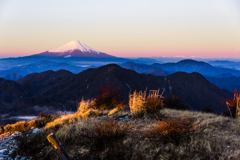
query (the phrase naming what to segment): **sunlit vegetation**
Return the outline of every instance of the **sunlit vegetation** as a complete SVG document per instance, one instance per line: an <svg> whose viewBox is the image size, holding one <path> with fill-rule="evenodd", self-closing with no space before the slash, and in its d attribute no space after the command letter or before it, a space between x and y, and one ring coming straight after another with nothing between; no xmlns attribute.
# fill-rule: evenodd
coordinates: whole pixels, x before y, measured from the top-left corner
<svg viewBox="0 0 240 160"><path fill-rule="evenodd" d="M59 117L59 115L55 114L56 115L52 115L41 113L39 114L39 118L29 121L20 121L14 124L9 124L5 125L2 129L1 127L1 132L0 132L1 134L9 132L20 132L27 131L27 130L39 127L40 128L44 126L48 123Z"/></svg>
<svg viewBox="0 0 240 160"><path fill-rule="evenodd" d="M140 91L141 92L134 91L132 95L131 93L129 96L129 106L132 114L136 117L142 117L144 114L149 113L154 113L158 111L163 108L163 95L162 97L163 91L161 95L159 94L159 90L150 90L150 91L147 97L147 91L145 90L144 92Z"/></svg>
<svg viewBox="0 0 240 160"><path fill-rule="evenodd" d="M236 89L233 94L233 98L225 100L224 102L225 102L229 110L230 116L232 117L236 117L236 113L237 114L239 114L240 111L238 111L238 113L237 112L237 106L239 106L240 104L239 105L240 101L239 103L240 99L240 94Z"/></svg>
<svg viewBox="0 0 240 160"><path fill-rule="evenodd" d="M111 87L101 93L101 94L96 106L96 99L86 100L82 99L79 103L77 112L72 114L64 115L57 117L46 123L42 123L42 130L33 137L29 137L27 132L23 132L23 136L18 138L19 146L14 155L32 156L36 159L59 159L54 149L46 138L48 134L54 133L72 159L124 159L122 160L157 159L169 160L176 159L239 159L240 144L237 142L239 135L236 131L235 119L228 117L220 116L210 113L196 112L175 109L176 106L180 106L181 101L175 97L165 100L163 96L163 91L160 95L158 90L151 90L147 96L147 91L134 92L129 94L129 108L116 97L121 96L111 91ZM26 123L18 122L14 128L21 131L25 131ZM39 119L46 117L43 113ZM165 108L172 104L173 107ZM35 125L34 119L31 125Z"/></svg>

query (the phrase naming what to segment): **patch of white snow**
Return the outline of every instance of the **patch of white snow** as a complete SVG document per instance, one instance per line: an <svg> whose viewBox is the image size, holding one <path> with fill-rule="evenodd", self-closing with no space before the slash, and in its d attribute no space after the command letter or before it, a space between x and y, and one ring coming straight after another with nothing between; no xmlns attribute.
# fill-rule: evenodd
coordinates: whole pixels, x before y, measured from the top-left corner
<svg viewBox="0 0 240 160"><path fill-rule="evenodd" d="M54 53L58 52L62 53L60 52L64 52L76 50L76 49L81 51L82 52L97 52L95 53L99 54L99 51L96 50L91 48L92 47L90 47L79 41L72 41L58 48L54 48L49 50L48 52L54 52Z"/></svg>

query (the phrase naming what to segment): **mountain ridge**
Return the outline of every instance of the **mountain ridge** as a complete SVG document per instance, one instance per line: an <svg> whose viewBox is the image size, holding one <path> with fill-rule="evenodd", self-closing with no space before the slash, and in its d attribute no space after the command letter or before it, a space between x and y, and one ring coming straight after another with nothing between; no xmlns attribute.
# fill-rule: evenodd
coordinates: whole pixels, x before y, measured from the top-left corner
<svg viewBox="0 0 240 160"><path fill-rule="evenodd" d="M122 100L127 102L129 97L129 91L143 91L147 89L150 90L155 90L160 89L160 93L165 90L163 97L171 97L171 95L175 95L179 97L193 110L199 111L206 107L211 108L216 113L220 114L223 112L227 111L227 107L222 102L222 100L230 98L232 94L228 91L220 89L215 85L211 83L199 73L190 73L178 72L168 76L156 76L149 74L140 74L132 70L125 69L115 64L110 64L97 68L91 68L77 74L73 74L67 71L49 71L31 74L15 82L19 84L22 88L27 88L35 91L13 102L10 106L7 111L15 114L17 109L18 114L26 114L26 108L29 108L28 113L35 113L34 106L39 106L40 108L46 106L60 110L76 110L78 102L84 97L85 100L94 98L101 93L100 92L99 87L105 87L109 85L115 84L115 88L122 96Z"/></svg>

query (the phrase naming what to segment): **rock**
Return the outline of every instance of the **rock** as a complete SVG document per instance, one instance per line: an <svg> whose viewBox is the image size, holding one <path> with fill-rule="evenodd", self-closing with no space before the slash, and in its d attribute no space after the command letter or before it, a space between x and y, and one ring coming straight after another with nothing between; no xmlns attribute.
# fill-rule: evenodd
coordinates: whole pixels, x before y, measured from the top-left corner
<svg viewBox="0 0 240 160"><path fill-rule="evenodd" d="M35 134L41 131L41 128L37 128L33 129L32 133Z"/></svg>

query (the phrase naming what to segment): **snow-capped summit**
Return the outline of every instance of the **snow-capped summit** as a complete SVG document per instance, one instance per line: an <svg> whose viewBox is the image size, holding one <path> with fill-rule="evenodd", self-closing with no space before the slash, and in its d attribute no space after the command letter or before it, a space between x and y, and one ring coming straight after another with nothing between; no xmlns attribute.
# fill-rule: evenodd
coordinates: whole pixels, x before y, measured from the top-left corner
<svg viewBox="0 0 240 160"><path fill-rule="evenodd" d="M104 58L114 58L114 56L109 55L105 53L100 52L94 49L93 49L85 44L79 41L72 41L58 48L54 48L42 53L36 55L39 56L56 57L62 57L66 58L77 57L84 57L99 58L97 57Z"/></svg>
<svg viewBox="0 0 240 160"><path fill-rule="evenodd" d="M80 50L82 52L96 52L98 55L99 53L100 52L89 47L83 43L79 41L72 41L58 48L54 48L48 51L49 52L56 52L54 53L58 52L59 53L72 51L76 50Z"/></svg>

